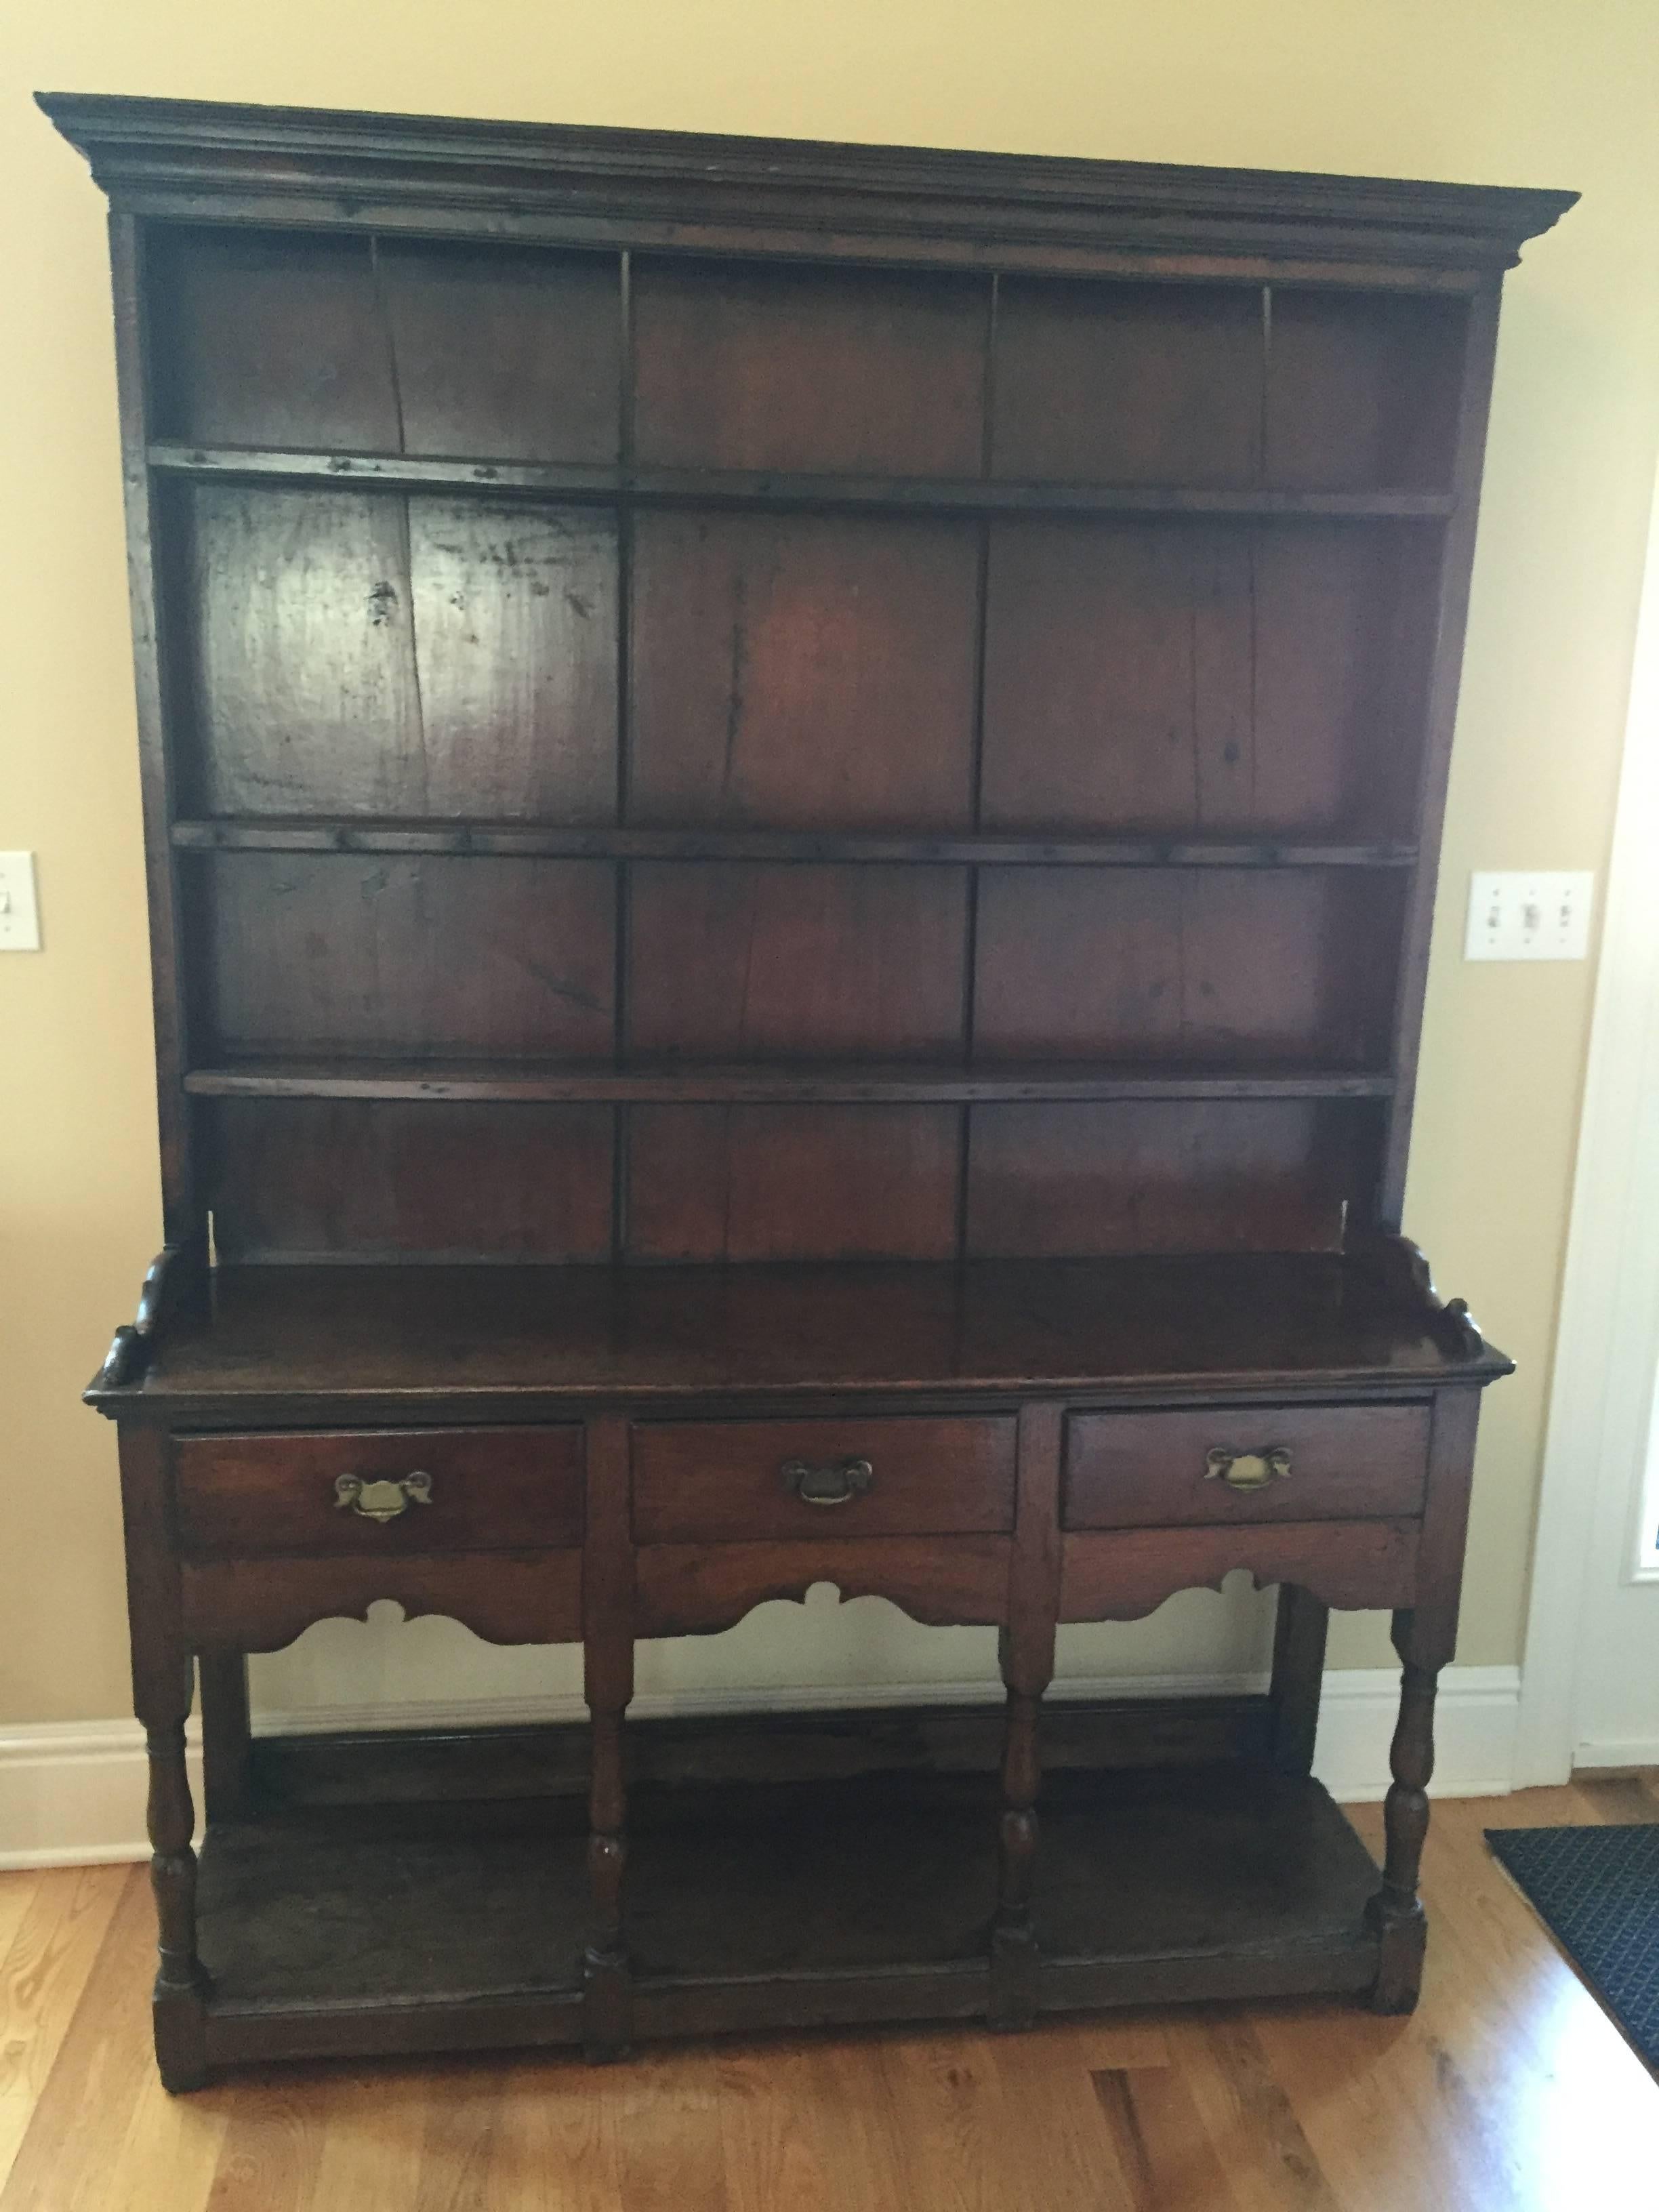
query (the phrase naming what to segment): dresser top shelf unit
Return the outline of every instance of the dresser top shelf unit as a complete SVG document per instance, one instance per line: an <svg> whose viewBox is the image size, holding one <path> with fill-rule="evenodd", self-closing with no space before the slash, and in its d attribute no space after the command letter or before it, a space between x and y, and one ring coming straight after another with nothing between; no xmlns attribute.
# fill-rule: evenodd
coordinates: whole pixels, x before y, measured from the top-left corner
<svg viewBox="0 0 1659 2212"><path fill-rule="evenodd" d="M167 1237L180 1251L300 1299L320 1262L381 1299L396 1267L644 1270L892 1267L900 1299L936 1267L1316 1266L1400 1218L1443 787L1500 274L1572 195L1392 181L50 95L41 102L112 197L135 568Z"/></svg>
<svg viewBox="0 0 1659 2212"><path fill-rule="evenodd" d="M1417 1890L1435 1674L1452 1655L1479 1398L1510 1364L1435 1286L1400 1218L1501 274L1573 196L1429 184L47 95L42 104L109 193L151 915L166 1246L87 1397L117 1423L161 1953L156 2048L169 2087L248 2058L568 2042L614 2057L637 2035L949 2016L1024 2027L1045 2008L1322 1991L1408 2009L1424 1957ZM625 1730L638 1640L712 1633L825 1583L933 1624L996 1629L1002 1713L789 1716L641 1732L632 1828ZM507 1645L581 1642L586 1728L299 1744L251 1737L245 1657L388 1599ZM1131 1620L1238 1571L1280 1592L1268 1692L1071 1709L1042 1726L1060 1625ZM1311 1776L1328 1607L1386 1608L1406 1672L1381 1874ZM209 1825L198 1897L185 1735L195 1656Z"/></svg>

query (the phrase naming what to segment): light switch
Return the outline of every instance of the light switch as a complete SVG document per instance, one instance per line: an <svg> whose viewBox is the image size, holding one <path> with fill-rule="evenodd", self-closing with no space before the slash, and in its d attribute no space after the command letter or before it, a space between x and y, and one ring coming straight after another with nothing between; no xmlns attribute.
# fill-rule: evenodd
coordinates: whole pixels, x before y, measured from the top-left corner
<svg viewBox="0 0 1659 2212"><path fill-rule="evenodd" d="M38 951L41 945L33 854L27 851L0 851L0 951Z"/></svg>
<svg viewBox="0 0 1659 2212"><path fill-rule="evenodd" d="M1587 957L1594 888L1594 872L1521 871L1514 872L1475 872L1472 874L1464 957L1470 961L1580 960Z"/></svg>

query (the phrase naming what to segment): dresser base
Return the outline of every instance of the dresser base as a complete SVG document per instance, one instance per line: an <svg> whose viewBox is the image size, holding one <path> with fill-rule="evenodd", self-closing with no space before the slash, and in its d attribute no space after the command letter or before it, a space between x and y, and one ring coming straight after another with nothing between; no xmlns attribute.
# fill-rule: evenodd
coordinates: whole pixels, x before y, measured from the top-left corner
<svg viewBox="0 0 1659 2212"><path fill-rule="evenodd" d="M585 1832L576 1803L555 1796L489 1802L308 1806L210 1826L200 1868L200 1949L212 1985L206 2000L205 2054L210 2066L277 2058L580 2044L586 1902ZM835 1783L647 1784L635 1790L626 1893L635 2039L905 2021L987 2019L992 2002L988 1935L995 1899L996 1799L989 1777L908 1771ZM1322 1787L1243 1760L1190 1767L1060 1775L1045 1794L1034 1923L1040 1952L1035 2006L1044 2012L1168 2001L1370 1990L1377 1976L1378 1945L1364 1917L1379 1876L1366 1851Z"/></svg>

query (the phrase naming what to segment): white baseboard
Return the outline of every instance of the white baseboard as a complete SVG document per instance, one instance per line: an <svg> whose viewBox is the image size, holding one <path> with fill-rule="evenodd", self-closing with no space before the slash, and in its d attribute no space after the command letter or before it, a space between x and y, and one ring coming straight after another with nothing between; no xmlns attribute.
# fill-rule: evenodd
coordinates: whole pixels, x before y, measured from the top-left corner
<svg viewBox="0 0 1659 2212"><path fill-rule="evenodd" d="M135 1723L118 1721L0 1727L0 1869L132 1861L149 1856L143 1835L146 1774L142 1733ZM1465 1667L1444 1672L1437 1705L1436 1795L1446 1797L1505 1794L1511 1788L1519 1689L1517 1668ZM1388 1750L1398 1700L1398 1673L1383 1669L1333 1671L1325 1680L1315 1771L1338 1799L1352 1802L1379 1799L1389 1787ZM462 1705L344 1705L257 1717L260 1734L301 1734L388 1727L499 1726L581 1719L586 1709L575 1699L497 1698ZM995 1692L979 1682L681 1693L639 1697L629 1710L638 1718L908 1704L984 1702ZM1180 1677L1128 1679L1073 1678L1055 1685L1053 1698L1071 1699L1253 1692L1266 1686L1262 1677ZM199 1801L201 1752L195 1723L188 1737L191 1784Z"/></svg>
<svg viewBox="0 0 1659 2212"><path fill-rule="evenodd" d="M1635 1767L1659 1767L1659 1739L1650 1736L1631 1739L1581 1740L1572 1752L1572 1768L1575 1772Z"/></svg>

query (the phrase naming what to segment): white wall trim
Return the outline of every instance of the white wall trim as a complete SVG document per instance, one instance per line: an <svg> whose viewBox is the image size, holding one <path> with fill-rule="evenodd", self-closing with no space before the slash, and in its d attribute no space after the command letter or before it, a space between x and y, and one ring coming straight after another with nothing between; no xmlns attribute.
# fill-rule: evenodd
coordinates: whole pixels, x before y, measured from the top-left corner
<svg viewBox="0 0 1659 2212"><path fill-rule="evenodd" d="M1659 1328L1659 1153L1643 1112L1659 1029L1659 873L1651 864L1659 842L1659 488L1656 484L1612 848L1541 1480L1516 1759L1517 1784L1559 1784L1570 1778L1577 1749L1580 1660L1593 1576L1602 1565L1595 1538L1611 1509L1620 1521L1646 1441Z"/></svg>
<svg viewBox="0 0 1659 2212"><path fill-rule="evenodd" d="M142 1732L135 1723L117 1721L0 1728L0 1869L140 1860L149 1855L143 1835L146 1774ZM1521 1678L1514 1668L1451 1668L1443 1674L1437 1712L1436 1795L1445 1797L1504 1794L1510 1786ZM1335 1671L1326 1677L1315 1770L1336 1796L1350 1802L1380 1799L1389 1784L1388 1747L1397 1706L1399 1678L1395 1669ZM579 1697L562 1699L502 1698L455 1705L343 1707L258 1716L261 1734L316 1733L374 1727L438 1728L496 1726L580 1720L586 1713ZM933 1703L984 1703L988 1686L977 1681L951 1685L879 1684L856 1692L841 1688L664 1693L636 1698L629 1714L639 1718ZM1072 1679L1054 1686L1054 1698L1249 1693L1266 1687L1259 1676ZM200 1802L199 1746L194 1723L189 1738L191 1784Z"/></svg>

